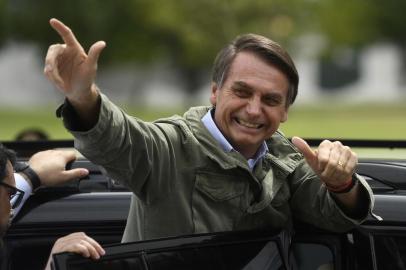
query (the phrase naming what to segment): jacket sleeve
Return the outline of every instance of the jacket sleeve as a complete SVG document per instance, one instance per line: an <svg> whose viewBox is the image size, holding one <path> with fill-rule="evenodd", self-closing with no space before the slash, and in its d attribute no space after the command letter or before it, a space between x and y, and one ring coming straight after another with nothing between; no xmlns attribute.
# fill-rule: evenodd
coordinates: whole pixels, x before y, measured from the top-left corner
<svg viewBox="0 0 406 270"><path fill-rule="evenodd" d="M294 216L303 222L309 223L327 230L341 232L346 231L361 223L367 218L368 214L372 211L374 203L374 198L371 189L365 180L360 176L356 175L359 181L360 195L359 200L361 209L359 209L360 216L356 218L351 217L344 212L336 202L333 197L320 180L314 173L304 160L303 160L289 178L291 186L292 195L291 200L291 208Z"/></svg>
<svg viewBox="0 0 406 270"><path fill-rule="evenodd" d="M93 128L87 131L78 131L73 130L75 119L75 114L70 111L74 108L64 108L61 113L64 120L64 125L72 134L75 138L75 147L87 158L94 163L103 166L106 170L109 176L125 185L137 195L140 199L145 200L153 199L153 194L158 194L171 188L168 179L174 179L176 172L176 148L173 144L177 142L181 135L175 125L166 124L159 124L146 122L129 116L109 100L105 95L101 94L101 105L98 122Z"/></svg>

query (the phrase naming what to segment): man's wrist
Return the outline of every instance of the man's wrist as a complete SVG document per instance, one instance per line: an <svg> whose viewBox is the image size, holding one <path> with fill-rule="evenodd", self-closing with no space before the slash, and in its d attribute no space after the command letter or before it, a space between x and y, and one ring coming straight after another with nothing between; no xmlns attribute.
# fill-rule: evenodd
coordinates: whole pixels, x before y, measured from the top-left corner
<svg viewBox="0 0 406 270"><path fill-rule="evenodd" d="M32 190L35 191L37 188L41 186L41 182L39 177L37 173L33 170L27 162L18 162L15 167L16 172L23 176L31 185L32 186Z"/></svg>
<svg viewBox="0 0 406 270"><path fill-rule="evenodd" d="M358 179L354 174L348 181L343 184L339 186L334 186L329 185L326 183L325 185L326 187L329 191L330 192L339 194L346 193L350 192L358 182Z"/></svg>
<svg viewBox="0 0 406 270"><path fill-rule="evenodd" d="M67 100L71 105L78 119L80 124L81 130L87 131L94 127L97 123L99 116L101 104L101 99L100 92L98 88L95 84L92 84L87 96L82 98L78 100L72 100L67 97Z"/></svg>

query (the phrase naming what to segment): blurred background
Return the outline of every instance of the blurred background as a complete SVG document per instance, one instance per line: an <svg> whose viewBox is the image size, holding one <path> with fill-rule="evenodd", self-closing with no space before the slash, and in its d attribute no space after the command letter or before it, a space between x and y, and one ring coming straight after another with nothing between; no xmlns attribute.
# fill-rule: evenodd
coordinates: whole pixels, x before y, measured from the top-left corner
<svg viewBox="0 0 406 270"><path fill-rule="evenodd" d="M62 42L47 22L54 16L70 26L86 51L95 41L104 40L108 44L100 58L97 82L102 91L129 113L145 120L151 120L176 113L181 114L190 106L209 104L211 66L217 52L236 35L249 32L262 34L281 43L292 55L300 74L299 95L296 103L290 108L289 121L280 127L286 135L318 138L385 139L406 139L406 37L405 33L406 17L403 12L406 8L406 0L354 0L350 1L332 0L118 0L111 1L83 0L0 0L0 141L13 140L26 128L35 128L41 130L51 139L71 139L55 115L55 109L63 100L62 96L43 76L43 64L47 49L50 44Z"/></svg>

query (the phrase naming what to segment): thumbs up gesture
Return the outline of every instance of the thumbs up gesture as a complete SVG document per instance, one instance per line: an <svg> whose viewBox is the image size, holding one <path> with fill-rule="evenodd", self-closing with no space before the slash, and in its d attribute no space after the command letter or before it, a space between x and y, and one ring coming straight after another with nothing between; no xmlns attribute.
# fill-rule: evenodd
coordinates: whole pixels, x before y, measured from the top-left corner
<svg viewBox="0 0 406 270"><path fill-rule="evenodd" d="M328 140L325 140L319 145L317 150L312 150L306 141L298 137L293 137L292 142L304 156L304 157L309 165L330 190L339 189L344 186L351 180L357 164L358 160L357 156L348 146L344 146L341 142L337 141L332 142Z"/></svg>

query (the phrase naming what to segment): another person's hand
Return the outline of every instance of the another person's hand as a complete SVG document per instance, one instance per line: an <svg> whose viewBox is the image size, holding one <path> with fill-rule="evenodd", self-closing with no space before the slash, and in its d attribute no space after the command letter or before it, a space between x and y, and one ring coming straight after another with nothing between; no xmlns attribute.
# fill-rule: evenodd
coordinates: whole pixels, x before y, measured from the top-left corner
<svg viewBox="0 0 406 270"><path fill-rule="evenodd" d="M325 140L321 143L316 151L312 150L306 141L298 137L293 137L292 142L302 153L310 166L313 170L327 186L332 188L344 186L353 176L358 160L357 155L347 146L342 145L342 143L338 141L333 142Z"/></svg>
<svg viewBox="0 0 406 270"><path fill-rule="evenodd" d="M93 239L82 232L76 232L78 233L73 233L66 236L58 239L55 243L53 247L45 270L50 270L51 268L52 255L57 253L66 252L73 252L82 255L83 257L90 258L95 260L98 259L105 254L104 250L98 242Z"/></svg>
<svg viewBox="0 0 406 270"><path fill-rule="evenodd" d="M59 88L73 105L85 104L95 98L96 86L94 85L97 69L97 62L100 54L106 45L104 41L99 41L93 44L89 50L87 55L80 43L78 42L70 28L65 25L60 21L56 19L51 19L50 24L58 33L66 44L54 44L49 47L45 61L44 72L48 79Z"/></svg>
<svg viewBox="0 0 406 270"><path fill-rule="evenodd" d="M76 156L75 151L71 150L48 150L46 151L42 151L35 154L30 158L29 163L32 169L36 172L40 179L41 185L48 186L52 186L65 183L72 180L76 180L84 177L88 175L89 171L84 168L79 168L70 170L66 170L66 165L70 162L75 160Z"/></svg>

